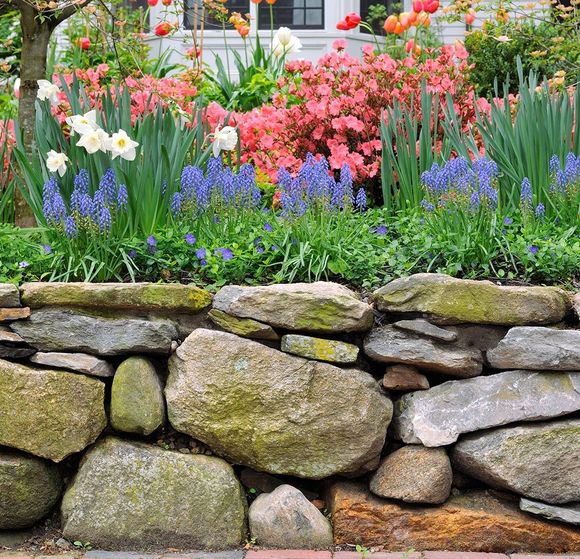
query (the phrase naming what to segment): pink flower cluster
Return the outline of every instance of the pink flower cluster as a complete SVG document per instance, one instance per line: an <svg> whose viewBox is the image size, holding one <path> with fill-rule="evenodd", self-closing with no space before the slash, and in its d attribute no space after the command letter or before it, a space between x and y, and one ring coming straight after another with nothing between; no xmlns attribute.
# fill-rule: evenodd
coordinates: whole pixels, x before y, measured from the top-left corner
<svg viewBox="0 0 580 559"><path fill-rule="evenodd" d="M372 47L363 49L363 60L345 53L343 42L336 42L334 51L322 57L316 65L303 61L291 62L286 66L291 75L280 82L281 94L277 95L272 106L263 106L248 113L231 115L232 123L239 127L244 160L250 160L273 178L278 168L283 166L296 171L308 152L326 156L332 168L338 170L347 162L357 182L365 182L371 187L378 182L381 159L380 124L381 115L396 99L407 107L413 102L420 116L421 83L425 80L428 91L440 95L442 101L448 92L452 95L457 109L466 126L475 121L475 106L485 109L485 101L476 100L473 88L466 81L467 64L465 50L447 46L423 61L413 58L397 61L385 54L375 55ZM209 120L212 125L224 119L226 112L217 105L208 107Z"/></svg>
<svg viewBox="0 0 580 559"><path fill-rule="evenodd" d="M173 104L191 115L195 98L197 94L197 89L190 81L176 77L157 78L147 75L139 77L128 76L119 85L120 90L129 89L131 96L131 106L132 120L134 121L136 117L154 109L160 104L164 107ZM100 101L111 85L107 79L109 68L107 64L102 64L93 69L78 69L74 72L78 80L85 86L85 90L90 102L90 107L86 107L86 111L99 107ZM65 94L61 92L59 104L54 112L61 123L72 113ZM62 77L69 86L73 80L73 74L66 74ZM53 78L53 82L60 85L60 77L56 74ZM112 93L115 93L116 84L113 83Z"/></svg>

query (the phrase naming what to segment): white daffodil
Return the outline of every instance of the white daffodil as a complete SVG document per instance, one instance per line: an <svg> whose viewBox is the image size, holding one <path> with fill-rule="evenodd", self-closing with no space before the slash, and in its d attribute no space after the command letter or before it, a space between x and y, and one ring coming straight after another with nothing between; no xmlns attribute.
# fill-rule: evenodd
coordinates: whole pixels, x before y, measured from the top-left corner
<svg viewBox="0 0 580 559"><path fill-rule="evenodd" d="M222 128L218 125L213 135L213 153L214 157L217 157L221 151L231 151L237 146L238 140L238 135L235 128L230 126L226 126Z"/></svg>
<svg viewBox="0 0 580 559"><path fill-rule="evenodd" d="M114 159L119 156L128 161L133 161L136 156L136 152L135 148L139 145L139 143L131 139L123 129L119 129L119 131L106 140L105 145L107 150L111 151L112 159Z"/></svg>
<svg viewBox="0 0 580 559"><path fill-rule="evenodd" d="M107 145L110 139L108 135L104 130L98 128L95 130L91 130L86 133L82 134L76 145L85 148L88 154L93 154L100 150L104 152L107 150Z"/></svg>
<svg viewBox="0 0 580 559"><path fill-rule="evenodd" d="M74 115L66 118L65 122L71 127L72 131L82 135L92 132L98 129L98 126L96 120L96 112L94 109L82 115Z"/></svg>
<svg viewBox="0 0 580 559"><path fill-rule="evenodd" d="M17 96L18 98L19 94L21 79L19 78L17 78L14 83L13 88L14 94L16 98Z"/></svg>
<svg viewBox="0 0 580 559"><path fill-rule="evenodd" d="M60 92L59 86L53 84L47 80L37 80L38 87L37 96L38 100L44 100L48 99L53 104L58 104L59 100L58 96Z"/></svg>
<svg viewBox="0 0 580 559"><path fill-rule="evenodd" d="M299 38L292 34L291 29L282 26L275 35L271 46L273 54L277 57L279 57L299 52L302 48L302 44Z"/></svg>
<svg viewBox="0 0 580 559"><path fill-rule="evenodd" d="M63 153L59 153L51 149L47 154L47 158L46 163L48 170L53 173L58 173L61 177L65 174L67 169L66 164L70 159Z"/></svg>

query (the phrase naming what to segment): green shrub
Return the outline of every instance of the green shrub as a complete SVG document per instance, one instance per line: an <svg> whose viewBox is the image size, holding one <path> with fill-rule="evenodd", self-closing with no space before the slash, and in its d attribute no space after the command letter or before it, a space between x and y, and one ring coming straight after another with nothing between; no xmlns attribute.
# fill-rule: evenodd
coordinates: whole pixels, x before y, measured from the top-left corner
<svg viewBox="0 0 580 559"><path fill-rule="evenodd" d="M545 21L535 25L531 20L517 20L504 23L485 22L483 30L473 32L466 37L465 45L469 53L468 61L475 66L470 75L470 80L482 96L490 96L494 94L494 85L496 81L500 89L509 76L509 91L516 94L519 86L518 82L517 59L521 59L523 70L526 75L533 69L540 77L551 78L558 71L566 71L566 83L576 83L580 78L580 43L577 30L572 26L568 27ZM497 37L508 37L510 41L502 42Z"/></svg>

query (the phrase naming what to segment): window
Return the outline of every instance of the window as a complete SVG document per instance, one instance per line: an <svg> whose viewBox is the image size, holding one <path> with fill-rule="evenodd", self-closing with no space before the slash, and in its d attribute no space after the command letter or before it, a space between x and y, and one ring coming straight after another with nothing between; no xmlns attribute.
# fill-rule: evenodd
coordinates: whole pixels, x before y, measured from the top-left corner
<svg viewBox="0 0 580 559"><path fill-rule="evenodd" d="M279 0L273 5L274 27L277 28L283 26L289 27L292 29L324 29L324 0ZM258 19L259 21L259 29L270 29L270 5L264 2L259 5Z"/></svg>
<svg viewBox="0 0 580 559"><path fill-rule="evenodd" d="M201 17L202 9L201 10L202 0L185 0L184 28L192 30L194 17L194 7L196 3L198 7L198 17ZM242 14L246 14L250 11L249 0L229 0L223 5L231 12L238 12ZM210 16L206 16L204 25L207 30L222 29L222 24Z"/></svg>
<svg viewBox="0 0 580 559"><path fill-rule="evenodd" d="M376 5L379 9L375 9L375 13L380 13L380 7L384 7L383 13L389 14L401 12L402 0L360 0L360 15L366 22L369 15L369 8ZM375 33L379 34L384 34L383 26L384 22L384 18L378 18L372 22ZM370 33L365 29L360 27L360 31L364 33Z"/></svg>

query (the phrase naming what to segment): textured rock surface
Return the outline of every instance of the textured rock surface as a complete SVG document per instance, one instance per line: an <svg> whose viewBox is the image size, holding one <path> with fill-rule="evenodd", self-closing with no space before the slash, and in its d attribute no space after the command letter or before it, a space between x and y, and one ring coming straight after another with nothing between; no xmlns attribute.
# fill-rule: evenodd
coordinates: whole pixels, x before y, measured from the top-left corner
<svg viewBox="0 0 580 559"><path fill-rule="evenodd" d="M130 357L119 365L114 376L111 393L111 426L118 431L149 435L162 425L165 417L165 405L163 395L163 388L154 366L148 359L141 357Z"/></svg>
<svg viewBox="0 0 580 559"><path fill-rule="evenodd" d="M281 477L273 476L263 472L259 472L250 468L244 467L240 473L240 479L243 485L249 489L253 489L260 493L270 493L280 486L286 484ZM310 501L318 498L320 493L310 491L304 487L303 488L304 482L295 478L293 481L295 487L300 490L303 495Z"/></svg>
<svg viewBox="0 0 580 559"><path fill-rule="evenodd" d="M112 365L104 360L88 354L80 353L46 352L38 352L31 357L30 361L37 364L70 370L80 373L98 377L111 377L114 373L114 369Z"/></svg>
<svg viewBox="0 0 580 559"><path fill-rule="evenodd" d="M506 334L509 328L500 326L486 325L459 324L445 327L450 331L457 333L458 337L457 344L466 347L475 348L483 352L485 352L497 346Z"/></svg>
<svg viewBox="0 0 580 559"><path fill-rule="evenodd" d="M169 419L174 428L204 442L221 455L231 460L263 471L318 479L337 473L355 472L377 457L381 451L392 412L392 404L381 392L373 376L359 370L345 369L288 355L260 344L226 333L200 329L193 332L170 359L166 394Z"/></svg>
<svg viewBox="0 0 580 559"><path fill-rule="evenodd" d="M220 549L238 547L245 537L245 497L230 465L218 458L199 455L186 455L145 444L129 442L110 437L100 441L85 455L78 473L64 495L62 509L64 537L72 541L90 542L94 546L119 550L134 548L141 550L153 548L182 547L188 549Z"/></svg>
<svg viewBox="0 0 580 559"><path fill-rule="evenodd" d="M48 306L58 306L100 308L111 310L125 309L138 311L147 310L161 310L171 312L198 312L211 304L211 294L193 285L172 284L136 283L64 283L54 282L48 283L36 282L24 284L20 287L22 301L33 309Z"/></svg>
<svg viewBox="0 0 580 559"><path fill-rule="evenodd" d="M405 332L392 326L388 325L373 329L366 337L364 343L365 353L373 360L386 363L403 363L457 377L464 378L473 377L481 374L483 358L478 350L437 342L409 332Z"/></svg>
<svg viewBox="0 0 580 559"><path fill-rule="evenodd" d="M568 295L560 289L549 287L524 287L514 286L500 287L490 282L458 279L441 274L416 274L406 278L396 279L374 293L372 299L379 310L387 312L416 312L429 314L456 323L469 323L510 325L543 324L556 323L563 319L570 305Z"/></svg>
<svg viewBox="0 0 580 559"><path fill-rule="evenodd" d="M442 446L455 442L460 434L499 426L519 421L547 419L580 410L580 373L547 373L519 371L509 371L483 377L447 382L425 391L406 394L396 402L392 426L394 435L407 443L421 443L426 446Z"/></svg>
<svg viewBox="0 0 580 559"><path fill-rule="evenodd" d="M437 326L424 319L415 319L413 320L403 320L393 323L393 326L399 329L414 333L443 342L452 342L456 341L458 337L457 333Z"/></svg>
<svg viewBox="0 0 580 559"><path fill-rule="evenodd" d="M36 350L32 348L8 343L0 343L0 358L15 359L20 359L28 357L34 354Z"/></svg>
<svg viewBox="0 0 580 559"><path fill-rule="evenodd" d="M42 370L18 364L0 360L0 445L16 448L57 462L94 442L107 423L104 407L105 385L97 379L62 371Z"/></svg>
<svg viewBox="0 0 580 559"><path fill-rule="evenodd" d="M386 368L386 372L382 382L384 388L392 390L408 391L411 390L422 390L429 389L430 385L426 376L418 372L416 368L412 366L402 365L394 365Z"/></svg>
<svg viewBox="0 0 580 559"><path fill-rule="evenodd" d="M13 452L0 451L0 530L27 528L31 526L48 514L59 498L62 485L62 480L55 466L37 458Z"/></svg>
<svg viewBox="0 0 580 559"><path fill-rule="evenodd" d="M556 506L524 498L520 498L520 509L526 512L547 518L548 519L567 523L580 526L580 504L578 503L573 505L563 506Z"/></svg>
<svg viewBox="0 0 580 559"><path fill-rule="evenodd" d="M211 309L208 315L212 322L226 331L246 338L262 339L276 341L280 339L279 335L275 332L271 326L252 319L238 318L216 309Z"/></svg>
<svg viewBox="0 0 580 559"><path fill-rule="evenodd" d="M20 300L19 291L17 287L12 284L0 283L0 307L20 307Z"/></svg>
<svg viewBox="0 0 580 559"><path fill-rule="evenodd" d="M318 549L331 547L333 543L332 529L329 521L299 490L289 485L282 485L271 493L259 495L249 508L249 522L251 538L255 538L257 545L271 548L294 549Z"/></svg>
<svg viewBox="0 0 580 559"><path fill-rule="evenodd" d="M420 507L416 505L404 505L372 496L362 484L347 482L338 482L331 487L327 504L332 514L335 544L358 544L368 547L383 546L390 551L405 551L413 547L416 551L435 550L482 552L504 552L561 553L580 551L580 533L573 528L543 521L521 512L515 503L498 498L493 492L477 491L452 497L440 507Z"/></svg>
<svg viewBox="0 0 580 559"><path fill-rule="evenodd" d="M516 327L511 329L495 349L490 350L487 354L487 358L491 366L502 369L551 370L569 371L580 370L580 330L563 330L541 327Z"/></svg>
<svg viewBox="0 0 580 559"><path fill-rule="evenodd" d="M490 486L510 490L521 495L553 504L580 501L580 418L550 422L515 426L464 436L455 446L452 453L453 465L470 476L481 480Z"/></svg>
<svg viewBox="0 0 580 559"><path fill-rule="evenodd" d="M0 322L10 322L25 319L29 317L31 313L30 308L26 307L22 308L0 308Z"/></svg>
<svg viewBox="0 0 580 559"><path fill-rule="evenodd" d="M146 353L155 354L169 354L172 340L178 337L175 327L170 321L164 320L151 321L133 318L110 318L78 313L70 309L44 308L35 311L29 320L12 324L12 328L24 338L31 345L42 351L62 351L83 352L106 356L124 354Z"/></svg>
<svg viewBox="0 0 580 559"><path fill-rule="evenodd" d="M0 343L7 342L16 344L20 344L25 343L22 337L17 334L11 330L8 326L0 326Z"/></svg>
<svg viewBox="0 0 580 559"><path fill-rule="evenodd" d="M293 334L282 336L281 350L285 352L294 354L303 357L316 360L330 362L345 364L351 364L356 362L358 356L359 348L355 345L343 342Z"/></svg>
<svg viewBox="0 0 580 559"><path fill-rule="evenodd" d="M214 298L213 306L217 309L240 318L250 318L284 329L324 333L339 333L355 331L365 331L371 328L373 321L373 313L371 307L358 299L355 293L341 285L327 282L316 282L309 284L303 283L254 287L228 286L221 289Z"/></svg>
<svg viewBox="0 0 580 559"><path fill-rule="evenodd" d="M375 494L381 497L396 499L411 503L418 503L437 504L445 502L450 494L453 476L450 461L445 450L438 448L428 448L416 445L402 447L395 451L382 460L379 468L370 480L370 490Z"/></svg>

